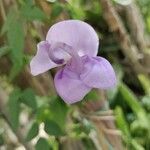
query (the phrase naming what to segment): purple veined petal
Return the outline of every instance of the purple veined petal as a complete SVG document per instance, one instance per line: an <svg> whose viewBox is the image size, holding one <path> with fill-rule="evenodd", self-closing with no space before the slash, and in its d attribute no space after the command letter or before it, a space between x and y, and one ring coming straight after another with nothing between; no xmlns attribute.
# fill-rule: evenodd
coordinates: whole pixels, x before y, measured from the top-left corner
<svg viewBox="0 0 150 150"><path fill-rule="evenodd" d="M89 55L90 56L96 56L98 51L99 40L97 35L94 29L88 24L82 21L76 20L67 20L65 21L59 22L53 25L50 29L47 34L46 40L50 43L57 42L61 42L71 46L72 48L78 52L79 56Z"/></svg>
<svg viewBox="0 0 150 150"><path fill-rule="evenodd" d="M81 79L87 86L95 88L106 89L114 87L116 84L116 76L114 71L111 65L105 58L99 57L95 57L91 58L87 57L84 65L84 69L81 75L80 76Z"/></svg>
<svg viewBox="0 0 150 150"><path fill-rule="evenodd" d="M43 73L50 69L55 67L58 66L58 65L51 61L49 57L48 52L50 46L48 42L47 41L44 41L40 42L37 46L37 53L33 58L30 63L31 74L35 76L39 74Z"/></svg>
<svg viewBox="0 0 150 150"><path fill-rule="evenodd" d="M65 68L60 70L56 73L54 80L56 90L60 96L66 103L71 104L75 103L82 100L87 93L92 89L90 88L85 85L84 84L78 77L75 73L68 70L68 69Z"/></svg>

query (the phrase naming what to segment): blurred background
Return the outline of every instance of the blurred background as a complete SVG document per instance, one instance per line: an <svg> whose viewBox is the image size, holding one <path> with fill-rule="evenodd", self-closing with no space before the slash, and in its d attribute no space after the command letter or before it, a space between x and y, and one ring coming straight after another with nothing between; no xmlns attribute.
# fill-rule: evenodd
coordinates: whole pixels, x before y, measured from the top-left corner
<svg viewBox="0 0 150 150"><path fill-rule="evenodd" d="M0 150L94 150L150 150L150 57L150 0L0 0ZM30 74L29 64L31 59L36 53L36 46L38 42L45 39L46 34L51 25L57 22L66 19L78 19L86 22L93 26L97 33L100 39L99 54L109 60L113 66L117 75L118 83L114 89L106 91L94 89L80 102L70 106L65 104L56 93L53 83L53 78L56 71L55 69L41 75L34 77Z"/></svg>

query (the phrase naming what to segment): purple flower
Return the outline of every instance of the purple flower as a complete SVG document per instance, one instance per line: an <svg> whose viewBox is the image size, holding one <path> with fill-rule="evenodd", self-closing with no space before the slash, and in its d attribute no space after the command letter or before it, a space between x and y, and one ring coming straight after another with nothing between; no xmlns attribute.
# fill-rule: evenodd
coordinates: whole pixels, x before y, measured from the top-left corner
<svg viewBox="0 0 150 150"><path fill-rule="evenodd" d="M47 71L48 70L55 67L65 65L65 66L56 73L54 80L55 87L58 93L63 100L67 103L71 104L79 101L83 99L86 94L93 88L97 88L104 89L112 88L116 83L116 77L113 69L110 63L104 58L97 56L99 41L98 37L96 33L92 27L86 23L78 20L68 20L57 23L50 28L48 32L46 37L46 41L40 42L37 46L38 50L36 56L32 60L30 64L31 72L34 76Z"/></svg>

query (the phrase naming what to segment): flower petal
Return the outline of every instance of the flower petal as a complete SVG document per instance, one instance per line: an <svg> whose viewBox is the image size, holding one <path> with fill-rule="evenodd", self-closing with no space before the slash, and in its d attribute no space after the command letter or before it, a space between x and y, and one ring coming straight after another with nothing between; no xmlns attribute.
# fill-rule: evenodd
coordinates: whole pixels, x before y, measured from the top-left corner
<svg viewBox="0 0 150 150"><path fill-rule="evenodd" d="M88 86L90 87L97 88L106 89L114 87L116 83L116 78L115 73L111 65L105 58L99 57L95 57L91 58L87 57L84 65L84 69L81 75L80 76L81 80Z"/></svg>
<svg viewBox="0 0 150 150"><path fill-rule="evenodd" d="M50 46L48 43L49 42L44 41L40 42L37 46L37 53L33 58L30 63L31 73L31 74L35 76L42 73L46 72L48 70L57 66L57 64L53 63L50 59L48 55L48 51Z"/></svg>
<svg viewBox="0 0 150 150"><path fill-rule="evenodd" d="M61 98L67 103L70 104L77 102L83 99L86 94L92 89L90 88L85 85L84 84L78 77L75 73L70 71L65 67L65 68L58 71L55 76L54 81L56 89Z"/></svg>
<svg viewBox="0 0 150 150"><path fill-rule="evenodd" d="M67 20L65 21L64 21L57 23L51 27L47 34L46 40L50 43L61 42L71 46L74 50L78 51L78 54L81 56L87 55L92 56L96 56L98 51L99 40L97 35L94 29L88 24L82 21L76 20Z"/></svg>

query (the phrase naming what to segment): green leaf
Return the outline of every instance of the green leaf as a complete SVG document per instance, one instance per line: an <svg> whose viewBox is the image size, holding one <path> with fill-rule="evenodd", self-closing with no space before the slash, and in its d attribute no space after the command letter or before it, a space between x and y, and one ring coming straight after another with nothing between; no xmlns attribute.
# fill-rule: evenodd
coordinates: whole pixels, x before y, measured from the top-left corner
<svg viewBox="0 0 150 150"><path fill-rule="evenodd" d="M23 64L23 56L24 40L24 35L22 23L20 23L20 22L16 20L17 21L12 22L10 29L7 34L8 39L8 43L11 50L10 55L13 65L13 67L11 71L11 79L13 79L19 72L22 68Z"/></svg>
<svg viewBox="0 0 150 150"><path fill-rule="evenodd" d="M30 141L31 140L38 135L39 130L39 126L37 122L34 122L28 132L26 138L27 141Z"/></svg>
<svg viewBox="0 0 150 150"><path fill-rule="evenodd" d="M37 20L42 21L46 19L46 16L43 11L39 8L35 6L24 5L23 7L22 5L21 11L21 15L26 19L29 21Z"/></svg>
<svg viewBox="0 0 150 150"><path fill-rule="evenodd" d="M71 18L76 19L84 20L86 16L85 11L86 13L84 5L82 4L80 0L75 0L77 1L71 0L68 1L70 2L66 4L68 5L65 5L66 8L64 9L68 10L71 17Z"/></svg>
<svg viewBox="0 0 150 150"><path fill-rule="evenodd" d="M45 121L45 131L50 135L56 136L60 136L64 135L64 134L61 129L58 125L58 123L57 125L54 121L50 120L46 120L48 121ZM56 118L55 118L56 120L58 119Z"/></svg>
<svg viewBox="0 0 150 150"><path fill-rule="evenodd" d="M139 144L136 140L132 139L131 141L132 147L136 150L146 150L142 147L143 146Z"/></svg>
<svg viewBox="0 0 150 150"><path fill-rule="evenodd" d="M63 6L59 3L58 4L57 2L53 4L51 16L53 18L55 18L59 16L63 10Z"/></svg>
<svg viewBox="0 0 150 150"><path fill-rule="evenodd" d="M150 96L144 96L141 100L142 104L144 107L144 109L145 107L147 111L150 112Z"/></svg>
<svg viewBox="0 0 150 150"><path fill-rule="evenodd" d="M88 101L95 101L99 100L99 97L96 91L97 90L93 90L89 92L84 98L83 103L86 103Z"/></svg>
<svg viewBox="0 0 150 150"><path fill-rule="evenodd" d="M117 107L115 110L116 117L116 121L117 125L122 132L123 133L123 137L126 143L131 147L131 146L134 147L135 150L144 150L143 147L132 138L130 132L132 131L130 131L127 123L125 119L125 117L121 108L122 107Z"/></svg>
<svg viewBox="0 0 150 150"><path fill-rule="evenodd" d="M144 109L140 104L140 103L137 98L134 94L125 84L121 83L120 82L119 89L119 90L123 98L123 100L125 100L128 105L132 110L134 113L138 118L143 125L148 128L149 126L148 119L146 113Z"/></svg>
<svg viewBox="0 0 150 150"><path fill-rule="evenodd" d="M0 146L4 144L4 140L2 134L0 134Z"/></svg>
<svg viewBox="0 0 150 150"><path fill-rule="evenodd" d="M36 150L52 150L52 149L46 139L42 138L40 138L36 144L35 147Z"/></svg>
<svg viewBox="0 0 150 150"><path fill-rule="evenodd" d="M24 23L20 15L19 11L15 11L17 10L13 8L11 8L8 13L7 18L4 24L1 32L2 32L3 35L5 32L8 40L8 46L10 50L10 58L12 62L13 65L10 72L10 79L12 80L21 70L23 66L23 56L24 42L24 38L23 23Z"/></svg>
<svg viewBox="0 0 150 150"><path fill-rule="evenodd" d="M10 26L13 21L14 19L15 21L16 16L16 12L14 8L10 8L5 22L4 23L2 27L1 34L2 34L6 33L9 29L10 31Z"/></svg>
<svg viewBox="0 0 150 150"><path fill-rule="evenodd" d="M116 121L117 125L119 128L119 130L120 128L124 136L128 137L126 138L131 138L131 137L128 125L125 119L125 117L121 108L122 107L116 107L115 111L116 117Z"/></svg>
<svg viewBox="0 0 150 150"><path fill-rule="evenodd" d="M29 6L33 6L34 5L34 1L32 0L24 0L24 3Z"/></svg>
<svg viewBox="0 0 150 150"><path fill-rule="evenodd" d="M131 108L135 114L141 115L139 114L144 113L145 113L145 111L142 107L138 101L137 97L134 95L134 94L125 84L121 83L120 82L119 89L119 90L122 95L124 99Z"/></svg>
<svg viewBox="0 0 150 150"><path fill-rule="evenodd" d="M19 101L20 95L20 91L21 90L17 89L15 90L10 94L8 104L8 110L10 118L10 122L14 130L16 130L18 128L19 122L20 107Z"/></svg>
<svg viewBox="0 0 150 150"><path fill-rule="evenodd" d="M141 74L137 76L139 77L138 78L141 83L142 86L145 91L146 94L150 96L150 82L149 77L142 74Z"/></svg>
<svg viewBox="0 0 150 150"><path fill-rule="evenodd" d="M32 89L28 88L29 89L24 90L21 97L22 102L33 109L36 109L37 108L37 104L36 100L35 95Z"/></svg>
<svg viewBox="0 0 150 150"><path fill-rule="evenodd" d="M58 124L62 130L64 130L66 122L67 113L69 109L68 109L67 105L59 98L57 97L53 99L52 98L52 102L51 100L49 111L50 111L49 119L52 120Z"/></svg>
<svg viewBox="0 0 150 150"><path fill-rule="evenodd" d="M2 31L2 34L6 33L8 41L8 45L10 52L10 58L12 62L13 66L12 66L10 74L10 78L11 80L21 71L23 64L23 56L24 40L23 23L21 19L19 18L19 14L16 10L12 8L9 12L7 16L7 18L4 24L1 33Z"/></svg>
<svg viewBox="0 0 150 150"><path fill-rule="evenodd" d="M0 58L5 55L9 52L9 47L7 46L3 46L5 47L1 47L0 50Z"/></svg>
<svg viewBox="0 0 150 150"><path fill-rule="evenodd" d="M10 81L14 80L14 79L19 73L22 69L23 67L23 65L21 59L19 63L18 61L14 62L14 63L10 71L9 79ZM13 59L13 58L12 57L12 59ZM17 62L18 62L18 63L17 64Z"/></svg>

